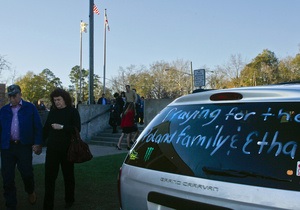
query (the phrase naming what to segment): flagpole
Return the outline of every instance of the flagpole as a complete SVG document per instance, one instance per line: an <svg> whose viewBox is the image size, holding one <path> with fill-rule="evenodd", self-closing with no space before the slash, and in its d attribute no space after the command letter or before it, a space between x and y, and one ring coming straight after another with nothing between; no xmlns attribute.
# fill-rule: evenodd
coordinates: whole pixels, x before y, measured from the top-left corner
<svg viewBox="0 0 300 210"><path fill-rule="evenodd" d="M80 29L80 77L79 81L80 79L79 86L79 100L82 101L82 29ZM82 19L81 22L80 26L82 26ZM77 102L78 104L78 99Z"/></svg>
<svg viewBox="0 0 300 210"><path fill-rule="evenodd" d="M107 26L106 21L106 10L105 8L104 19L104 59L103 74L103 92L105 95L105 86L106 70L106 24Z"/></svg>
<svg viewBox="0 0 300 210"><path fill-rule="evenodd" d="M90 0L89 13L89 21L90 25L89 30L90 34L89 45L90 43L89 50L89 89L89 104L94 104L94 90L93 92L94 84L94 14L93 10L94 4L94 0Z"/></svg>

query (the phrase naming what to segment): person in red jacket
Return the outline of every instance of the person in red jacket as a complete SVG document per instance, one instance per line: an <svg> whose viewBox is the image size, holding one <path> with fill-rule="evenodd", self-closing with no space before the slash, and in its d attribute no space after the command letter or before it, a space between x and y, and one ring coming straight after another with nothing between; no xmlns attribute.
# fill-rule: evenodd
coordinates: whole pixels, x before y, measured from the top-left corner
<svg viewBox="0 0 300 210"><path fill-rule="evenodd" d="M127 134L127 139L126 137L127 143L127 150L131 149L130 148L130 144L131 134L135 130L134 123L135 111L134 107L134 103L129 103L128 107L126 109L122 115L121 123L122 133L118 143L116 147L117 147L118 150L121 150L121 146L120 146L122 141L125 134Z"/></svg>

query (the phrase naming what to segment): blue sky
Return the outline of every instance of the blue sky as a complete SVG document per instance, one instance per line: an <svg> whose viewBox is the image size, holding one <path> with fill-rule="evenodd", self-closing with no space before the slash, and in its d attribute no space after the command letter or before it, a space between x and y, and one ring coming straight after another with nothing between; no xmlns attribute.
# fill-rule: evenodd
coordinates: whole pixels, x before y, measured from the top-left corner
<svg viewBox="0 0 300 210"><path fill-rule="evenodd" d="M110 28L107 34L107 48L106 75L108 79L118 74L119 67L127 67L133 64L138 66L143 65L147 67L157 61L171 62L180 59L192 61L194 69L206 67L211 69L218 65L222 65L229 61L231 55L240 54L244 60L250 61L265 49L273 51L279 59L289 56L294 56L299 53L300 35L299 18L300 1L295 0L147 0L93 0L102 14L94 16L94 73L103 76L103 36L104 26L103 19L104 11L106 7ZM72 67L79 65L80 45L80 20L89 23L89 0L54 0L48 1L28 0L24 1L8 0L1 0L0 5L0 18L1 22L0 37L0 55L4 56L11 64L12 69L20 76L29 71L40 73L43 69L48 68L62 81L64 86L68 86L70 82L68 76ZM89 69L89 33L84 33L83 38L83 68ZM1 75L0 82L8 77L7 73Z"/></svg>

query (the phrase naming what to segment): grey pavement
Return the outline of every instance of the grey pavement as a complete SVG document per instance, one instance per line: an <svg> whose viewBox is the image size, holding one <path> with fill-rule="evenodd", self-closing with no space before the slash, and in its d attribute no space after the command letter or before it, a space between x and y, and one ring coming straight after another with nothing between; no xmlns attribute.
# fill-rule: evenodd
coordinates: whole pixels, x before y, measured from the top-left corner
<svg viewBox="0 0 300 210"><path fill-rule="evenodd" d="M89 143L89 147L92 154L95 157L110 155L125 153L129 152L126 149L120 150L114 147L105 146L95 145L90 145ZM41 154L39 155L37 155L33 154L33 164L43 164L45 161L46 151L46 147L43 147L43 150Z"/></svg>

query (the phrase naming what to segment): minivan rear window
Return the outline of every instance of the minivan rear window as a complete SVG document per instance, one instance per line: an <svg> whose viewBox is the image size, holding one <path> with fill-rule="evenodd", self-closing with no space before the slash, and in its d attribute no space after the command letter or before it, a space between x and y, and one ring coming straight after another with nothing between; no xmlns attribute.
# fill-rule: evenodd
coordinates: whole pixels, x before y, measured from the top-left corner
<svg viewBox="0 0 300 210"><path fill-rule="evenodd" d="M246 103L207 105L190 105L170 106L166 108L150 123L139 137L138 141L124 162L130 165L160 171L202 178L252 185L300 191L300 158L298 145L300 141L300 103Z"/></svg>

